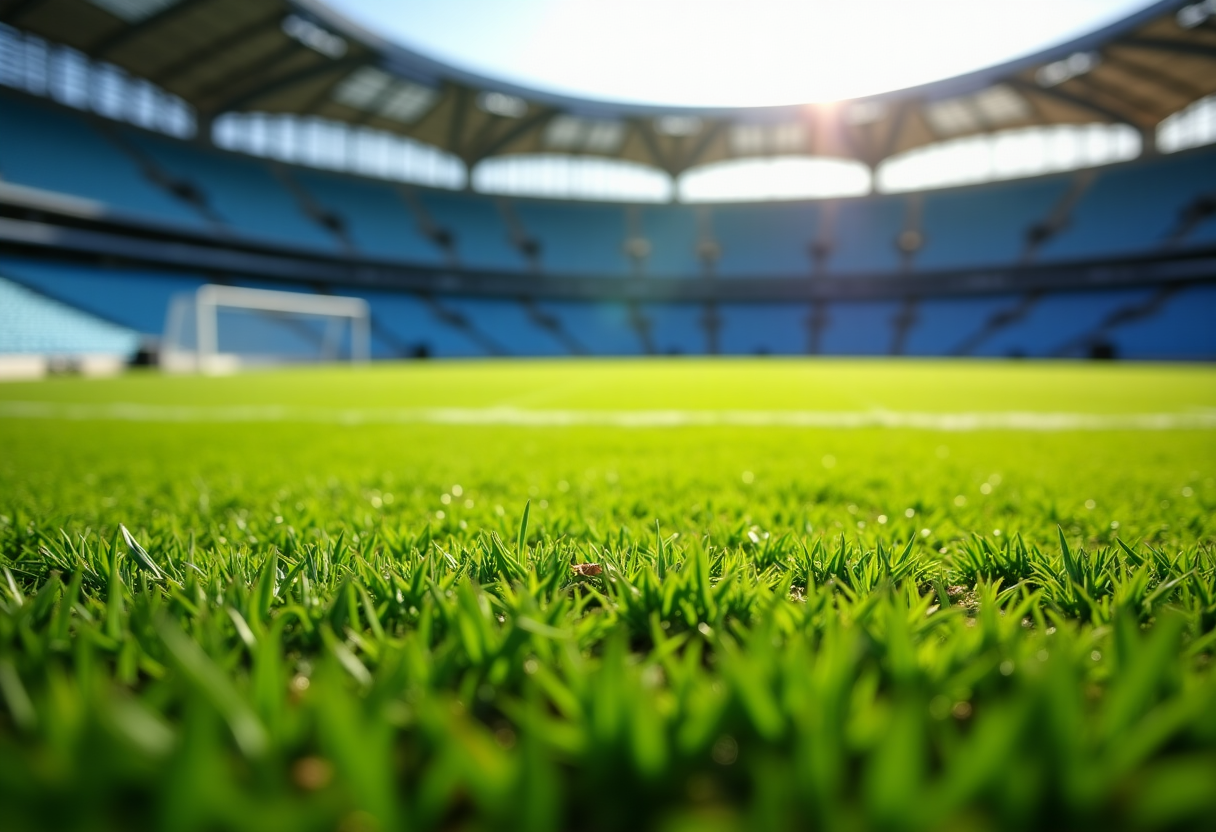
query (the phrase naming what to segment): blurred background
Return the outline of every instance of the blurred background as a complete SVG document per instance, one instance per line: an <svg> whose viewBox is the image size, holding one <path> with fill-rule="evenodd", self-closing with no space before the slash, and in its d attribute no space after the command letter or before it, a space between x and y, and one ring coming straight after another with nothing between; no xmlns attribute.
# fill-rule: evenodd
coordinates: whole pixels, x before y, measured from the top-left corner
<svg viewBox="0 0 1216 832"><path fill-rule="evenodd" d="M1214 360L1216 348L1216 0L1000 2L639 2L304 0L0 0L0 377L116 373L135 363L183 373L289 362L512 356L773 354Z"/></svg>

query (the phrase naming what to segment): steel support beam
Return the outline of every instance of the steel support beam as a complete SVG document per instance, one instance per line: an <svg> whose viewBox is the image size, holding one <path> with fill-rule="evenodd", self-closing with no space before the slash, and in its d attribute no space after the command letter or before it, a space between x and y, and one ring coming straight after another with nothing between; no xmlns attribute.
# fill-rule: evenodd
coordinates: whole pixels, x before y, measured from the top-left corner
<svg viewBox="0 0 1216 832"><path fill-rule="evenodd" d="M1216 45L1187 40L1179 40L1163 38L1137 37L1126 37L1114 42L1111 46L1126 46L1185 55L1198 56L1216 60Z"/></svg>
<svg viewBox="0 0 1216 832"><path fill-rule="evenodd" d="M365 56L354 55L338 60L330 61L318 55L319 62L270 80L242 93L219 102L216 106L207 108L214 113L238 110L271 94L300 84L327 73L356 67L366 62ZM287 57L286 50L267 58L263 63L272 66ZM265 69L253 68L250 72L259 72Z"/></svg>
<svg viewBox="0 0 1216 832"><path fill-rule="evenodd" d="M106 59L114 50L182 14L213 0L180 0L182 1L171 5L137 23L127 26L116 33L104 39L87 50L90 56L97 59Z"/></svg>

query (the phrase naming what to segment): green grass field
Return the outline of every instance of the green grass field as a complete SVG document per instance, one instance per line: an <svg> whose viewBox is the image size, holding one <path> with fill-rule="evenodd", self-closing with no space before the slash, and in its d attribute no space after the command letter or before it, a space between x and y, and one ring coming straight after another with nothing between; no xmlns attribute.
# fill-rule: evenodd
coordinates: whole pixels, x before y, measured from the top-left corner
<svg viewBox="0 0 1216 832"><path fill-rule="evenodd" d="M153 376L0 385L0 824L4 829L379 830L1192 829L1212 824L1216 795L1216 372L1214 367L794 360L443 363L280 371L210 379Z"/></svg>

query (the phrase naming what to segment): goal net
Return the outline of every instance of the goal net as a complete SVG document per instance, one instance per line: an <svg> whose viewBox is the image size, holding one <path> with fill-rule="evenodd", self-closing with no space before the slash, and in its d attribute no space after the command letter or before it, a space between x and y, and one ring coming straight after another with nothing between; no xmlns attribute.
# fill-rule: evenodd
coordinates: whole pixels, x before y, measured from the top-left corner
<svg viewBox="0 0 1216 832"><path fill-rule="evenodd" d="M193 293L175 296L169 305L160 351L160 366L170 372L230 373L241 367L310 362L365 361L369 358L370 320L368 306L363 299L208 284Z"/></svg>

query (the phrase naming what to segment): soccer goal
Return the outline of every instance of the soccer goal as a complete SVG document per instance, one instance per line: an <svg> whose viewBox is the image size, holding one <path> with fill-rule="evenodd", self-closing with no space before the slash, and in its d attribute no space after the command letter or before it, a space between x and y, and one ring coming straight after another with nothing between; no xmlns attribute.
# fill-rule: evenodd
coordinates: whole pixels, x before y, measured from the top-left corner
<svg viewBox="0 0 1216 832"><path fill-rule="evenodd" d="M190 294L176 295L169 305L160 351L160 367L170 372L225 373L244 367L310 362L367 361L370 351L370 317L367 303L363 299L207 284Z"/></svg>

